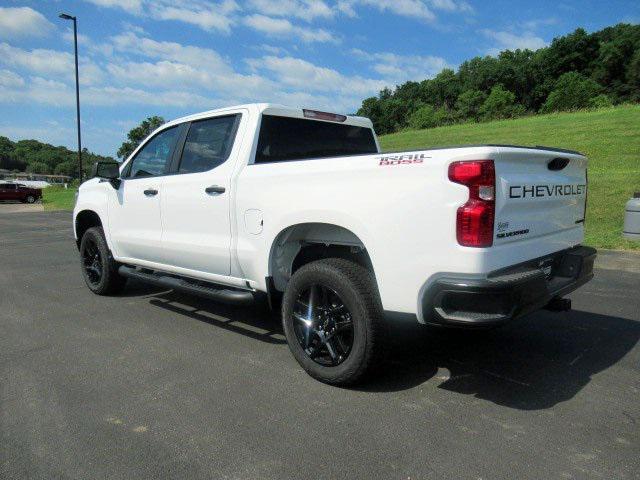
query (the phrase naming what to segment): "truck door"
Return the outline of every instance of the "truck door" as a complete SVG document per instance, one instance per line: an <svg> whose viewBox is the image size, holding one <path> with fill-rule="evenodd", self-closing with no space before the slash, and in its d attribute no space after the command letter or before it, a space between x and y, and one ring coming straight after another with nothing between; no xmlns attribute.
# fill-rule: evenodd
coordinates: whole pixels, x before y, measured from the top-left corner
<svg viewBox="0 0 640 480"><path fill-rule="evenodd" d="M234 167L238 154L242 117L241 113L226 114L191 122L181 150L174 160L173 174L163 178L163 193L161 198L163 264L195 271L223 275L230 275L231 241L230 200L233 186L231 180Z"/></svg>
<svg viewBox="0 0 640 480"><path fill-rule="evenodd" d="M161 217L162 179L169 170L175 149L183 127L175 126L160 132L146 142L132 160L128 162L121 174L122 180L118 190L109 191L109 232L115 255L119 257L156 262L161 261Z"/></svg>

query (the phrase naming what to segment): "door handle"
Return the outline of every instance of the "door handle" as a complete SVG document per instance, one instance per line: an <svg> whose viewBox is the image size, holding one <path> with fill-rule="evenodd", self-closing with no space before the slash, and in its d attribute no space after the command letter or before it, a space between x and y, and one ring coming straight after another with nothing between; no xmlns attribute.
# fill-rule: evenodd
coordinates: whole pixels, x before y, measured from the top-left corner
<svg viewBox="0 0 640 480"><path fill-rule="evenodd" d="M158 190L154 189L145 189L143 193L147 196L154 196L158 194Z"/></svg>
<svg viewBox="0 0 640 480"><path fill-rule="evenodd" d="M218 185L214 185L206 188L205 187L205 192L208 194L218 193L219 194L223 193L226 191L225 187L217 186Z"/></svg>

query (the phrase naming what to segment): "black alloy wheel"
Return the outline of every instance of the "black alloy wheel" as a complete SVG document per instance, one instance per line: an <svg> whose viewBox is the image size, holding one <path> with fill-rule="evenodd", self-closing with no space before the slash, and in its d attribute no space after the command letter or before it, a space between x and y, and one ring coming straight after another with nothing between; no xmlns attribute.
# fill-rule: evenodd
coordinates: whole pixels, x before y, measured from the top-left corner
<svg viewBox="0 0 640 480"><path fill-rule="evenodd" d="M354 328L352 315L336 292L327 286L320 284L314 284L298 295L292 314L296 337L304 352L315 362L323 366L337 366L347 359L352 348L354 339Z"/></svg>
<svg viewBox="0 0 640 480"><path fill-rule="evenodd" d="M91 285L96 286L100 284L104 273L104 262L97 244L93 238L88 238L83 244L82 258L83 262L83 267L85 271L85 275L87 280Z"/></svg>
<svg viewBox="0 0 640 480"><path fill-rule="evenodd" d="M293 273L285 289L282 300L282 317L283 329L290 349L295 359L308 374L325 383L342 386L352 385L366 379L384 357L386 330L383 311L373 273L364 266L348 259L336 258L327 258L313 261L302 266Z"/></svg>

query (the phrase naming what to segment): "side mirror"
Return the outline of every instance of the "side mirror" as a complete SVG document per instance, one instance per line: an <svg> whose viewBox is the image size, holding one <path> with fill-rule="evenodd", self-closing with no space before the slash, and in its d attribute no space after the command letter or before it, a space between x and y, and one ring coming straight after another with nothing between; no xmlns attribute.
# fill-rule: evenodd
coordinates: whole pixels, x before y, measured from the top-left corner
<svg viewBox="0 0 640 480"><path fill-rule="evenodd" d="M99 161L93 165L92 172L92 177L97 177L109 181L114 188L118 189L120 185L120 174L119 170L120 164L113 162L105 162Z"/></svg>

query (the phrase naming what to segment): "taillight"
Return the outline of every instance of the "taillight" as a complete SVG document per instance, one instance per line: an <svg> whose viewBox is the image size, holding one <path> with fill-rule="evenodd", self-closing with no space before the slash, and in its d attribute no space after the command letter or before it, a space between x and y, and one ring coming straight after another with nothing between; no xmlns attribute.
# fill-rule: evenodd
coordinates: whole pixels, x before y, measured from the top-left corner
<svg viewBox="0 0 640 480"><path fill-rule="evenodd" d="M463 246L474 247L490 247L493 243L493 237L495 210L495 169L493 160L476 160L472 161L460 161L451 163L448 172L449 179L453 182L467 186L469 190L469 200L458 209L456 229L458 243Z"/></svg>

